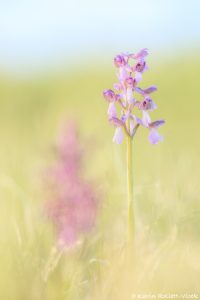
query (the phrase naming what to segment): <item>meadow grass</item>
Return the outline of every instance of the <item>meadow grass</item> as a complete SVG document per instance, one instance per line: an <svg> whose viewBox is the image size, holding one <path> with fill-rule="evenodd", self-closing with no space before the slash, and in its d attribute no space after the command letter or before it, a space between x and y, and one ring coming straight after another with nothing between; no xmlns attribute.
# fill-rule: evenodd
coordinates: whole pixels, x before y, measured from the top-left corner
<svg viewBox="0 0 200 300"><path fill-rule="evenodd" d="M200 60L189 57L167 59L161 64L151 63L151 72L144 74L144 87L156 82L158 89L153 98L159 105L159 111L152 114L155 118L164 117L167 124L160 130L165 137L164 142L156 146L150 145L147 140L147 133L141 129L136 135L133 145L134 177L134 193L136 209L136 251L134 263L125 259L126 208L126 192L125 147L112 144L113 129L107 124L106 113L107 106L102 96L102 90L111 85L115 78L113 70L97 66L90 70L82 70L70 74L66 72L46 77L26 80L9 79L2 75L0 81L0 134L1 138L0 157L0 258L1 265L0 280L0 299L5 300L73 299L104 300L133 299L134 293L200 293L200 187L199 183L200 173L199 111L200 107L198 96L198 73L200 69ZM79 246L64 253L52 268L46 281L43 275L56 240L51 225L43 215L44 194L42 188L42 170L53 161L53 146L61 124L71 118L76 119L80 127L81 139L88 141L88 151L85 163L85 176L96 181L96 187L102 198L96 228Z"/></svg>

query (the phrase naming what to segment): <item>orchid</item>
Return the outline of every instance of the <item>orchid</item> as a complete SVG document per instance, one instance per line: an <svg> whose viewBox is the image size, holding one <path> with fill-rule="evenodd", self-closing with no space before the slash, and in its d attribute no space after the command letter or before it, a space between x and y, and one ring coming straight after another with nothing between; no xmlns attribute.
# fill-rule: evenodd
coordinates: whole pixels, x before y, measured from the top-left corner
<svg viewBox="0 0 200 300"><path fill-rule="evenodd" d="M133 181L132 158L132 141L139 127L143 127L149 130L149 134L148 137L151 144L156 144L164 139L158 132L157 129L166 122L163 120L152 121L149 113L154 111L157 107L150 95L158 89L153 85L144 89L138 86L142 79L144 72L148 70L148 67L145 59L148 54L148 50L145 47L135 54L131 53L121 53L114 58L114 63L117 69L117 74L118 82L113 85L114 90L108 89L103 91L103 95L105 99L109 104L107 112L109 123L115 127L115 131L113 139L114 143L120 144L123 142L125 135L127 138L127 186L128 208L128 224L129 240L134 241L134 214L133 191ZM120 115L118 112L117 106L120 107ZM137 116L138 112L141 116Z"/></svg>
<svg viewBox="0 0 200 300"><path fill-rule="evenodd" d="M104 90L103 94L105 99L109 103L108 112L108 119L110 123L116 127L113 139L114 143L121 144L124 138L124 134L130 136L130 139L134 137L137 129L141 126L149 129L149 141L153 144L157 144L158 142L163 140L163 138L157 131L158 127L165 123L164 120L158 120L159 126L152 127L149 112L153 111L158 107L150 97L150 94L157 90L156 86L151 86L145 89L138 87L138 83L142 80L142 74L149 69L148 68L145 59L148 54L148 50L145 48L136 53L137 54L124 53L117 55L114 59L114 63L117 69L117 76L119 81L113 85L116 92L111 89ZM137 117L135 114L135 110L142 111L142 118ZM117 116L117 105L119 105L121 109L120 117ZM140 101L136 100L137 93L142 98Z"/></svg>
<svg viewBox="0 0 200 300"><path fill-rule="evenodd" d="M49 218L54 226L58 241L58 245L62 248L73 246L82 236L94 228L97 214L98 196L93 183L85 179L82 172L83 150L82 144L79 140L76 123L75 125L74 122L67 125L60 137L56 149L56 157L55 164L47 170L45 181L48 185L48 189L50 193L49 198L46 204L46 211Z"/></svg>

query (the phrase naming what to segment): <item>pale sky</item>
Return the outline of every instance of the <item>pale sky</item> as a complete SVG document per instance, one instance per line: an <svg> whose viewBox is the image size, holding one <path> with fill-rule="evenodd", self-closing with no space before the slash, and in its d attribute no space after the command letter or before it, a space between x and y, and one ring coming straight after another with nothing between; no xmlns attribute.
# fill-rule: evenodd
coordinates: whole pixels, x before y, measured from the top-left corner
<svg viewBox="0 0 200 300"><path fill-rule="evenodd" d="M113 51L115 53L123 51L134 51L141 47L145 47L150 48L153 52L159 49L164 53L169 51L172 52L182 47L194 49L200 45L200 0L192 0L188 1L184 0L112 0L75 0L71 1L65 0L0 0L0 67L3 69L18 70L35 68L61 62L64 59L70 62L75 61L76 58L105 55Z"/></svg>

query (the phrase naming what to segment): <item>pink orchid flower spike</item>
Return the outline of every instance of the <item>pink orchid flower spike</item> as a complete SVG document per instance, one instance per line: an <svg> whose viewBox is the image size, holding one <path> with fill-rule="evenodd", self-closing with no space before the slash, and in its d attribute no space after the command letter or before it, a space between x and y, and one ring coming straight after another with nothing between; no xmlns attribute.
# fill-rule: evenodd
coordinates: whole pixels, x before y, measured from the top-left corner
<svg viewBox="0 0 200 300"><path fill-rule="evenodd" d="M148 70L146 62L146 58L148 54L148 50L145 47L135 54L133 53L122 53L117 55L114 59L114 64L117 69L117 74L118 82L114 84L114 88L116 91L110 89L104 90L103 95L105 99L109 104L108 111L108 118L110 123L116 127L113 139L113 142L120 144L123 142L124 134L133 138L139 126L150 129L149 138L150 143L155 144L163 140L163 137L158 133L157 128L165 123L163 119L152 123L149 113L157 109L157 104L151 99L150 95L158 89L153 85L147 88L143 89L138 86L138 84L142 79L142 74ZM121 111L120 113L121 117L117 117L117 106L120 106ZM137 115L137 112L141 111L143 116L141 120ZM137 94L141 97L140 101L136 100Z"/></svg>

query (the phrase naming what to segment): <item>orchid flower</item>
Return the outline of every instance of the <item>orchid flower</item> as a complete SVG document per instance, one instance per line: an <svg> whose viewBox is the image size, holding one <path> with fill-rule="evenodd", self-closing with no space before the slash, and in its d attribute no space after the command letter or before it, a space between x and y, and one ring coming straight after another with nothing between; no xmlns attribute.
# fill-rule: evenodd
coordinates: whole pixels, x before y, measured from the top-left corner
<svg viewBox="0 0 200 300"><path fill-rule="evenodd" d="M125 135L127 138L127 185L128 207L128 225L129 239L133 241L134 233L134 227L133 183L132 158L132 141L139 127L143 127L148 129L149 133L148 137L151 144L156 144L164 139L158 132L157 129L166 122L163 120L152 121L149 113L157 109L157 106L150 95L158 89L153 85L144 89L138 86L142 79L143 73L147 71L148 67L146 61L146 56L148 55L148 51L145 47L135 54L131 53L121 53L114 58L114 64L117 69L117 74L118 82L113 85L114 91L112 89L104 90L103 94L105 99L109 103L108 112L108 117L109 123L115 127L115 131L113 139L113 143L122 144ZM117 105L122 109L119 115L117 113ZM142 112L142 118L137 116L137 112L141 114ZM137 100L137 95L139 95L140 101Z"/></svg>
<svg viewBox="0 0 200 300"><path fill-rule="evenodd" d="M150 94L156 91L157 89L154 85L149 87L145 89L138 87L138 83L142 80L142 74L149 69L148 68L145 59L148 54L148 50L145 48L134 54L124 53L117 55L114 59L114 63L117 69L117 75L119 82L114 84L114 88L116 92L111 89L104 90L103 95L107 102L109 102L108 112L108 116L109 122L116 127L113 139L114 143L121 144L124 138L124 134L129 135L132 139L136 132L136 131L140 125L149 129L150 131L149 140L152 144L156 144L158 141L162 141L163 139L156 130L158 126L156 128L152 128L148 125L151 121L148 112L153 111L158 107L151 98ZM143 121L138 123L136 121L134 129L132 120L137 116L132 111L137 109L143 112ZM121 122L121 119L117 117L117 105L121 106L121 115L126 116L126 122ZM136 101L136 94L141 95L142 99L141 101ZM165 123L164 120L158 120L159 126ZM146 123L149 118L148 124ZM113 117L115 119L112 121Z"/></svg>

